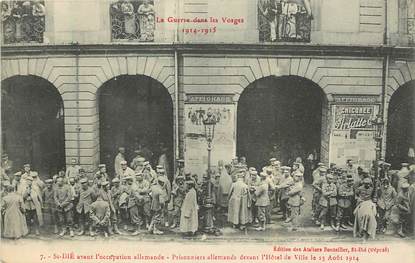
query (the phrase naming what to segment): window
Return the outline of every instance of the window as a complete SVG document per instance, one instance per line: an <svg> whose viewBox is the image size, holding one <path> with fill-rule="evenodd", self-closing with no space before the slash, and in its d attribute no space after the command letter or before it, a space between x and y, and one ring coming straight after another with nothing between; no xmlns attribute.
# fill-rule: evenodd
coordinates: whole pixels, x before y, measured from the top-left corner
<svg viewBox="0 0 415 263"><path fill-rule="evenodd" d="M117 41L128 40L132 40L146 42L150 42L154 41L155 19L154 0L119 0L112 3L110 7L111 25L112 40Z"/></svg>
<svg viewBox="0 0 415 263"><path fill-rule="evenodd" d="M259 34L260 42L310 42L310 38L312 14L310 4L310 0L258 0L258 16Z"/></svg>
<svg viewBox="0 0 415 263"><path fill-rule="evenodd" d="M45 5L43 0L24 1L18 0L11 0L7 1L1 1L2 30L3 40L2 40L4 44L22 43L27 43L34 42L43 43L43 37L45 29Z"/></svg>

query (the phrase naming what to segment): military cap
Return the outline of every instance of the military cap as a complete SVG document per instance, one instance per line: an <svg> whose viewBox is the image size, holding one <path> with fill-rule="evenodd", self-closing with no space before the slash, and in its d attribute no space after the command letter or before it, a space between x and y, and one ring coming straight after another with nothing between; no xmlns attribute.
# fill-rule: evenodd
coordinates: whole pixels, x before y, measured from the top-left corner
<svg viewBox="0 0 415 263"><path fill-rule="evenodd" d="M254 167L249 167L249 169L247 170L252 171L256 171L256 168Z"/></svg>
<svg viewBox="0 0 415 263"><path fill-rule="evenodd" d="M319 171L322 172L327 172L327 168L322 166L323 167L320 167Z"/></svg>
<svg viewBox="0 0 415 263"><path fill-rule="evenodd" d="M149 161L145 161L143 164L145 166L150 164L150 162Z"/></svg>
<svg viewBox="0 0 415 263"><path fill-rule="evenodd" d="M178 159L177 162L180 163L184 163L186 161L182 159Z"/></svg>
<svg viewBox="0 0 415 263"><path fill-rule="evenodd" d="M316 165L320 166L324 166L324 163L320 162Z"/></svg>
<svg viewBox="0 0 415 263"><path fill-rule="evenodd" d="M301 164L298 162L294 162L293 165L295 165L299 166Z"/></svg>
<svg viewBox="0 0 415 263"><path fill-rule="evenodd" d="M410 186L408 182L404 182L403 184L402 182L401 188L404 188L405 189L409 187Z"/></svg>
<svg viewBox="0 0 415 263"><path fill-rule="evenodd" d="M68 180L71 181L75 181L75 177L69 177Z"/></svg>
<svg viewBox="0 0 415 263"><path fill-rule="evenodd" d="M388 178L384 178L382 181L383 184L388 183L389 183L389 179Z"/></svg>
<svg viewBox="0 0 415 263"><path fill-rule="evenodd" d="M347 177L346 181L347 180L349 182L353 182L355 180L351 177Z"/></svg>
<svg viewBox="0 0 415 263"><path fill-rule="evenodd" d="M409 165L409 163L401 163L401 166L404 167L408 167Z"/></svg>
<svg viewBox="0 0 415 263"><path fill-rule="evenodd" d="M84 184L88 182L89 181L85 178L82 178L80 181L81 184Z"/></svg>
<svg viewBox="0 0 415 263"><path fill-rule="evenodd" d="M244 178L245 176L246 175L242 172L239 172L237 175L238 178Z"/></svg>
<svg viewBox="0 0 415 263"><path fill-rule="evenodd" d="M251 174L252 175L258 175L258 173L255 169L255 171L251 171L250 175Z"/></svg>
<svg viewBox="0 0 415 263"><path fill-rule="evenodd" d="M262 172L258 175L262 178L268 177L267 176L267 174L263 172Z"/></svg>
<svg viewBox="0 0 415 263"><path fill-rule="evenodd" d="M102 186L105 186L109 184L109 182L107 181L104 181L100 182L101 187Z"/></svg>
<svg viewBox="0 0 415 263"><path fill-rule="evenodd" d="M195 184L196 183L192 180L188 180L184 182L188 185L190 185L194 186Z"/></svg>
<svg viewBox="0 0 415 263"><path fill-rule="evenodd" d="M156 168L159 169L163 169L165 167L161 165L157 165Z"/></svg>
<svg viewBox="0 0 415 263"><path fill-rule="evenodd" d="M46 178L45 183L53 183L53 179L47 179Z"/></svg>
<svg viewBox="0 0 415 263"><path fill-rule="evenodd" d="M125 147L119 147L118 150L121 151L125 150Z"/></svg>
<svg viewBox="0 0 415 263"><path fill-rule="evenodd" d="M361 171L361 173L365 174L369 174L369 170L367 168L363 168Z"/></svg>
<svg viewBox="0 0 415 263"><path fill-rule="evenodd" d="M119 183L120 181L118 178L114 178L112 181L112 183Z"/></svg>
<svg viewBox="0 0 415 263"><path fill-rule="evenodd" d="M164 182L165 181L164 177L160 176L158 176L157 179L159 182Z"/></svg>
<svg viewBox="0 0 415 263"><path fill-rule="evenodd" d="M137 161L142 162L144 162L146 159L143 157L139 157L138 156Z"/></svg>
<svg viewBox="0 0 415 263"><path fill-rule="evenodd" d="M135 151L134 149L134 153L138 154L141 153L141 150L136 149Z"/></svg>
<svg viewBox="0 0 415 263"><path fill-rule="evenodd" d="M122 179L125 180L131 180L134 178L131 176L126 176Z"/></svg>
<svg viewBox="0 0 415 263"><path fill-rule="evenodd" d="M137 172L133 175L136 176L142 176L144 174L141 172Z"/></svg>
<svg viewBox="0 0 415 263"><path fill-rule="evenodd" d="M33 172L32 175L33 179L34 178L38 177L38 173L37 172Z"/></svg>
<svg viewBox="0 0 415 263"><path fill-rule="evenodd" d="M177 176L175 179L175 181L184 180L186 179L182 176Z"/></svg>
<svg viewBox="0 0 415 263"><path fill-rule="evenodd" d="M373 181L369 178L364 178L363 181L364 184L371 184L372 182Z"/></svg>
<svg viewBox="0 0 415 263"><path fill-rule="evenodd" d="M185 176L191 176L191 172L189 171L185 171Z"/></svg>
<svg viewBox="0 0 415 263"><path fill-rule="evenodd" d="M331 174L327 174L326 177L328 179L334 179L334 176Z"/></svg>
<svg viewBox="0 0 415 263"><path fill-rule="evenodd" d="M159 168L158 173L164 173L165 171L165 169L163 168L161 169L160 170Z"/></svg>
<svg viewBox="0 0 415 263"><path fill-rule="evenodd" d="M33 178L29 176L29 177L26 178L26 180L33 181Z"/></svg>
<svg viewBox="0 0 415 263"><path fill-rule="evenodd" d="M27 163L22 166L24 167L30 167L32 166L28 163Z"/></svg>
<svg viewBox="0 0 415 263"><path fill-rule="evenodd" d="M104 164L100 164L99 163L98 168L105 168L107 166Z"/></svg>
<svg viewBox="0 0 415 263"><path fill-rule="evenodd" d="M270 160L270 162L274 162L278 160L275 158L270 158L269 162Z"/></svg>
<svg viewBox="0 0 415 263"><path fill-rule="evenodd" d="M127 165L127 161L123 160L119 163L122 165Z"/></svg>
<svg viewBox="0 0 415 263"><path fill-rule="evenodd" d="M283 171L290 171L291 169L291 167L287 166L282 166L281 169Z"/></svg>

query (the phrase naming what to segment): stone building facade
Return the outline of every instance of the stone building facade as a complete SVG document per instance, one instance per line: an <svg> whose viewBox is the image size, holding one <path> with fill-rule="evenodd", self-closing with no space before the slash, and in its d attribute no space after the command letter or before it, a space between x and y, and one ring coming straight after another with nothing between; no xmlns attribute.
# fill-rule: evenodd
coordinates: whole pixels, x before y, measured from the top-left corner
<svg viewBox="0 0 415 263"><path fill-rule="evenodd" d="M156 0L149 2L154 8L155 17L147 16L142 23L138 9L143 1L131 1L138 18L123 18L121 25L124 39L114 39L114 26L118 25L113 15L116 1L87 0L47 1L43 2L45 12L41 43L31 40L21 40L10 43L3 42L1 68L2 100L7 98L3 90L19 86L18 78L30 76L29 82L40 80L54 88L62 102L63 134L64 145L60 146L64 155L64 163L68 165L73 157L79 159L80 164L92 172L98 164L107 160L102 151L102 117L100 113L100 89L112 81L120 81L127 76L135 77L132 82L139 88L146 77L164 89L171 99L171 143L167 142L171 159L184 158L195 172L202 173L207 162L199 123L194 109L220 111L224 122L226 112L228 120L223 130L218 126L213 162L223 159L228 160L238 154L247 155L239 145L238 134L240 97L251 88L271 87L282 78L287 78L288 87L302 80L305 86L317 86L322 95L320 115L321 121L315 158L327 163L341 160L342 151L331 154L337 144L333 144L337 110L346 105L355 107L370 106L372 118L382 109L385 122L382 156L387 156L388 109L390 100L400 88L409 85L410 94L414 94L415 69L413 15L409 8L415 4L412 0L388 1L376 0L355 0L351 1L329 0L305 1L311 3L312 17L310 21L309 41L285 39L274 42L260 42L260 6L268 1L236 0L182 0L178 1ZM169 18L218 18L217 24L198 22L159 22ZM10 155L14 142L7 141L13 131L3 127L2 150ZM224 18L239 19L238 24L219 21ZM374 141L354 141L366 148ZM109 145L118 147L130 143L122 140ZM36 146L24 161L33 161L31 156L36 155ZM293 1L297 8L305 8L304 1ZM408 121L413 133L415 124L413 115ZM406 147L405 151L414 146L414 136ZM355 116L368 119L367 114L361 112ZM303 150L302 158L309 154L312 150ZM366 152L360 157L368 159L371 152ZM187 29L198 30L199 33L186 33ZM129 32L140 27L138 35ZM216 31L204 34L204 30L211 30L214 26ZM366 132L375 129L366 125ZM295 16L298 24L301 16ZM56 168L49 167L48 173ZM135 122L133 118L125 122ZM151 123L146 119L142 123Z"/></svg>

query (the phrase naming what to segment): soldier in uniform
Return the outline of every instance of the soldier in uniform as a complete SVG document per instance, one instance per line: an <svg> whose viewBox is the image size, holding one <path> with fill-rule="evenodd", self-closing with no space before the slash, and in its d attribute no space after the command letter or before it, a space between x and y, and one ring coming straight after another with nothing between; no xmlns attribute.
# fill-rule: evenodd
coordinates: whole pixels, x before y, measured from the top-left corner
<svg viewBox="0 0 415 263"><path fill-rule="evenodd" d="M93 233L92 229L92 225L90 223L90 210L91 204L95 201L96 197L97 197L95 192L92 188L88 186L88 179L84 178L80 180L81 188L79 194L79 201L76 206L76 211L78 214L79 221L80 225L80 231L76 234L79 235L83 235L85 232L87 227L89 227L89 234L92 235Z"/></svg>
<svg viewBox="0 0 415 263"><path fill-rule="evenodd" d="M106 166L105 164L99 164L98 168L100 169L96 172L94 179L94 184L95 184L99 187L97 188L101 188L101 184L100 183L108 180L108 178L109 178L107 173Z"/></svg>
<svg viewBox="0 0 415 263"><path fill-rule="evenodd" d="M177 182L173 185L172 194L173 207L172 216L172 223L171 227L172 229L176 228L177 225L180 225L180 221L179 221L181 217L180 213L184 198L185 198L186 194L186 186L184 182L184 176L179 175L175 178L175 182Z"/></svg>
<svg viewBox="0 0 415 263"><path fill-rule="evenodd" d="M293 182L294 182L289 188L287 192L287 194L289 198L287 202L290 211L290 215L292 227L291 229L292 231L296 231L299 225L298 219L300 214L300 208L302 204L302 196L303 182L303 178L302 173L295 173L293 178Z"/></svg>
<svg viewBox="0 0 415 263"><path fill-rule="evenodd" d="M163 211L166 204L164 199L165 193L165 178L164 178L160 176L157 179L157 183L152 185L151 190L151 208L150 206L152 218L151 221L149 228L148 227L149 232L158 235L160 235L164 233L158 229L160 224L163 220Z"/></svg>
<svg viewBox="0 0 415 263"><path fill-rule="evenodd" d="M289 191L289 187L294 183L293 179L290 174L291 168L287 166L282 166L281 169L283 174L282 175L283 177L280 183L275 187L280 190L278 191L280 192L279 199L280 208L282 212L283 218L284 221L288 223L290 221L289 212L287 204L289 197L287 193Z"/></svg>
<svg viewBox="0 0 415 263"><path fill-rule="evenodd" d="M157 176L157 174L152 168L149 161L145 161L143 164L144 166L143 173L144 179L150 183L151 184L156 180Z"/></svg>
<svg viewBox="0 0 415 263"><path fill-rule="evenodd" d="M95 202L91 204L90 211L90 216L94 230L95 231L101 231L103 232L105 237L108 237L108 235L110 224L110 217L111 211L109 203L103 200L101 196L98 196L96 201ZM92 233L92 236L96 234Z"/></svg>
<svg viewBox="0 0 415 263"><path fill-rule="evenodd" d="M387 225L390 221L392 208L394 205L397 197L397 193L395 189L390 185L389 181L390 180L386 178L384 179L383 179L381 188L379 190L379 198L377 204L379 218L378 222L380 226L379 227L380 231L384 233L386 232Z"/></svg>
<svg viewBox="0 0 415 263"><path fill-rule="evenodd" d="M125 161L125 148L123 147L119 147L118 149L118 153L115 158L114 163L114 167L115 177L120 175L122 171L121 170L121 162L124 161Z"/></svg>
<svg viewBox="0 0 415 263"><path fill-rule="evenodd" d="M125 177L130 176L134 177L135 175L135 171L129 167L127 165L127 161L123 160L120 163L120 170L118 176L118 177L122 182Z"/></svg>
<svg viewBox="0 0 415 263"><path fill-rule="evenodd" d="M313 189L312 209L313 211L312 220L316 220L316 224L320 226L321 223L318 219L321 209L319 202L322 192L322 184L326 181L326 177L327 169L324 167L320 167L319 171L319 175L318 177L316 176L313 180L313 184L312 184L314 191Z"/></svg>
<svg viewBox="0 0 415 263"><path fill-rule="evenodd" d="M395 205L392 207L391 216L391 220L393 224L398 235L403 238L406 237L405 233L404 233L407 227L408 227L410 211L409 195L409 191L408 190L410 185L406 182L401 183L401 190L398 194Z"/></svg>
<svg viewBox="0 0 415 263"><path fill-rule="evenodd" d="M54 234L58 234L58 228L57 224L58 220L56 211L56 207L54 199L54 190L53 179L48 179L45 181L46 185L46 186L42 193L43 206L43 210L50 215L51 223L53 225L54 229Z"/></svg>
<svg viewBox="0 0 415 263"><path fill-rule="evenodd" d="M134 197L136 204L132 211L130 208L130 212L131 219L137 227L137 231L132 234L138 234L142 225L146 223L147 227L149 224L151 219L150 218L151 214L150 213L150 199L149 195L150 191L150 184L144 177L142 173L136 173L136 188L134 192Z"/></svg>
<svg viewBox="0 0 415 263"><path fill-rule="evenodd" d="M246 226L251 220L249 211L250 203L250 199L251 199L248 186L244 182L244 174L242 170L238 174L238 178L236 182L232 184L229 195L228 220L228 222L232 223L235 228L239 226L240 230L245 230Z"/></svg>
<svg viewBox="0 0 415 263"><path fill-rule="evenodd" d="M74 177L75 178L78 180L79 179L80 171L81 167L76 163L78 163L76 158L72 158L71 161L71 165L66 169L66 173L65 174L66 178Z"/></svg>
<svg viewBox="0 0 415 263"><path fill-rule="evenodd" d="M120 182L119 178L114 178L112 181L111 189L110 189L112 201L112 203L114 207L115 213L114 211L116 219L117 218L116 222L113 222L114 226L114 232L116 228L118 230L117 233L120 232L119 229L118 224L120 223L121 219L120 205L119 204L120 197L123 192L123 186L120 186Z"/></svg>
<svg viewBox="0 0 415 263"><path fill-rule="evenodd" d="M376 216L377 212L376 205L372 202L373 188L373 184L370 178L363 178L362 185L357 188L355 192L357 203L354 213L355 217L354 228L354 238L358 235L362 237L365 241L370 237L375 238L376 231L377 225Z"/></svg>
<svg viewBox="0 0 415 263"><path fill-rule="evenodd" d="M353 183L354 181L352 177L347 175L347 171L344 171L339 179L337 186L337 192L338 200L336 220L337 220L336 225L336 231L340 231L340 228L346 229L345 223L349 223L351 215L352 201L354 197L354 192Z"/></svg>
<svg viewBox="0 0 415 263"><path fill-rule="evenodd" d="M165 204L163 207L163 218L165 221L165 226L167 227L169 226L168 217L168 204L170 200L171 194L171 184L168 178L164 169L163 168L159 168L157 173L158 175L158 180L163 180L163 195L160 197L163 199L161 199Z"/></svg>
<svg viewBox="0 0 415 263"><path fill-rule="evenodd" d="M268 191L270 202L271 203L267 206L266 213L266 222L267 224L271 224L272 222L271 218L273 206L275 203L276 196L275 194L276 190L274 177L271 169L267 168L266 167L265 172L267 176L267 180L269 187L268 186Z"/></svg>
<svg viewBox="0 0 415 263"><path fill-rule="evenodd" d="M135 150L134 152L135 156L131 161L130 165L133 170L135 171L137 166L141 163L145 161L145 160L146 159L142 160L143 158L142 154L140 150Z"/></svg>
<svg viewBox="0 0 415 263"><path fill-rule="evenodd" d="M40 235L39 229L43 224L43 216L41 208L42 206L42 201L41 197L38 193L32 186L33 178L28 176L26 178L26 184L25 188L22 193L23 197L25 212L26 216L27 226L30 227L30 233L34 229L36 235Z"/></svg>
<svg viewBox="0 0 415 263"><path fill-rule="evenodd" d="M109 188L109 182L107 181L103 181L105 182L101 182L101 189L99 192L99 196L101 196L103 201L108 202L110 209L110 224L108 230L110 235L111 235L115 232L117 234L121 234L121 233L118 228L117 219L114 206L112 202L112 198L110 189Z"/></svg>
<svg viewBox="0 0 415 263"><path fill-rule="evenodd" d="M250 187L254 189L255 202L256 212L256 218L257 218L259 222L259 227L255 229L258 231L265 231L266 219L266 209L270 204L269 196L268 192L269 184L267 181L267 174L261 171L260 176L260 182L251 184L251 186Z"/></svg>
<svg viewBox="0 0 415 263"><path fill-rule="evenodd" d="M54 193L54 198L57 210L59 225L62 229L59 235L64 236L66 232L67 228L69 228L71 238L74 236L73 227L73 213L72 192L70 186L64 183L63 178L57 178L57 186Z"/></svg>
<svg viewBox="0 0 415 263"><path fill-rule="evenodd" d="M320 227L323 231L324 229L327 218L329 218L329 226L330 224L334 230L335 228L335 223L337 203L337 188L332 174L328 174L326 177L326 182L323 183L321 187L322 193L320 197L319 204L321 208L321 211L319 216L319 220L321 224Z"/></svg>
<svg viewBox="0 0 415 263"><path fill-rule="evenodd" d="M194 181L189 181L185 184L187 188L180 210L180 231L185 234L194 235L198 228L198 209L197 196L195 188Z"/></svg>

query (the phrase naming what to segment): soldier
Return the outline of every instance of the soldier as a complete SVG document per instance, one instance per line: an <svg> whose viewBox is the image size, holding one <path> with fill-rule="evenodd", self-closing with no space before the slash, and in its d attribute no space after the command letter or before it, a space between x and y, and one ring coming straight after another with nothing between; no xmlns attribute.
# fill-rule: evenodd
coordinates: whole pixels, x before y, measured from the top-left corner
<svg viewBox="0 0 415 263"><path fill-rule="evenodd" d="M138 235L142 225L145 224L149 226L151 218L150 207L150 202L151 202L149 194L150 192L150 184L144 177L142 173L137 173L136 176L136 184L135 182L136 187L133 193L136 206L132 206L130 209L130 216L133 223L135 224L137 228L133 235Z"/></svg>
<svg viewBox="0 0 415 263"><path fill-rule="evenodd" d="M41 208L42 206L42 201L41 196L37 193L32 186L33 178L28 176L26 178L26 185L24 190L22 194L24 203L27 225L30 229L29 232L33 232L32 231L34 227L35 234L38 235L40 234L39 229L43 224L43 216Z"/></svg>
<svg viewBox="0 0 415 263"><path fill-rule="evenodd" d="M313 183L312 185L314 190L313 191L312 209L313 211L312 220L316 220L316 225L320 225L321 223L318 219L321 209L319 202L322 192L322 185L326 180L326 176L327 170L324 166L319 169L319 174L318 178L317 176L313 179Z"/></svg>
<svg viewBox="0 0 415 263"><path fill-rule="evenodd" d="M287 202L290 211L290 215L292 227L291 229L292 231L296 231L299 225L298 219L300 214L300 208L302 204L302 196L303 182L303 178L302 173L295 173L293 178L293 182L294 182L289 188L287 192L287 194L289 198Z"/></svg>
<svg viewBox="0 0 415 263"><path fill-rule="evenodd" d="M131 162L131 166L134 171L138 171L139 170L143 167L143 162L144 164L145 159L142 155L141 157L141 151L139 150L135 150L134 152L136 155Z"/></svg>
<svg viewBox="0 0 415 263"><path fill-rule="evenodd" d="M21 175L21 179L24 181L29 178L33 179L33 175L37 174L37 172L31 170L31 165L29 164L24 164L23 168L23 172L19 172Z"/></svg>
<svg viewBox="0 0 415 263"><path fill-rule="evenodd" d="M54 198L57 210L58 219L59 225L62 229L59 235L64 236L66 232L67 228L69 228L70 236L73 237L74 233L72 228L73 226L73 213L72 192L69 185L65 184L63 178L59 177L57 180L57 186L54 193Z"/></svg>
<svg viewBox="0 0 415 263"><path fill-rule="evenodd" d="M90 222L90 210L91 204L95 201L96 197L97 197L95 192L92 188L88 186L88 179L84 178L80 180L81 188L79 194L79 201L76 206L76 213L77 211L80 227L80 231L76 234L78 235L82 235L85 233L87 225L89 228L89 233L91 236L93 235L92 226Z"/></svg>
<svg viewBox="0 0 415 263"><path fill-rule="evenodd" d="M409 192L408 190L410 185L406 182L401 183L401 190L398 194L395 205L393 207L391 213L391 220L394 225L398 235L403 238L406 237L405 233L404 233L407 227L408 227L410 210L409 196Z"/></svg>
<svg viewBox="0 0 415 263"><path fill-rule="evenodd" d="M184 198L185 198L186 194L186 186L184 182L184 176L179 175L175 178L175 182L177 182L173 185L172 194L173 207L172 216L172 222L171 229L175 229L177 225L180 225L180 221L179 221L181 217L180 213Z"/></svg>
<svg viewBox="0 0 415 263"><path fill-rule="evenodd" d="M250 172L250 178L246 183L250 192L252 197L251 200L251 209L252 219L255 224L259 224L258 212L258 208L256 205L257 196L256 195L256 187L258 187L261 183L260 177L259 179L258 176L258 172L255 170ZM267 175L266 173L262 172L263 174ZM269 184L268 184L267 191L268 191ZM269 193L268 195L268 200L269 198ZM267 183L269 182L266 180ZM268 203L267 208L269 205Z"/></svg>
<svg viewBox="0 0 415 263"><path fill-rule="evenodd" d="M289 191L289 187L294 184L294 181L290 174L291 168L287 166L283 166L282 168L281 166L282 172L282 177L283 177L279 185L276 186L280 193L279 198L280 209L281 209L283 217L282 219L285 220L286 223L290 222L289 212L287 204L289 197L287 193Z"/></svg>
<svg viewBox="0 0 415 263"><path fill-rule="evenodd" d="M144 167L143 172L144 179L150 183L151 184L156 181L157 175L157 174L152 168L149 161L146 161L143 163Z"/></svg>
<svg viewBox="0 0 415 263"><path fill-rule="evenodd" d="M168 179L164 169L161 168L160 170L160 167L157 173L158 175L158 180L163 180L163 186L164 192L163 190L162 200L165 204L163 207L163 217L165 220L165 226L167 227L169 226L168 217L168 204L170 200L171 194L171 185L169 179Z"/></svg>
<svg viewBox="0 0 415 263"><path fill-rule="evenodd" d="M246 226L251 220L249 212L250 202L250 195L248 187L244 182L244 175L243 171L240 171L237 176L238 178L236 182L232 184L229 195L228 221L228 222L232 223L234 228L239 226L240 230L245 230Z"/></svg>
<svg viewBox="0 0 415 263"><path fill-rule="evenodd" d="M98 168L100 169L95 173L94 183L99 186L100 186L100 182L103 182L108 180L108 176L105 164L99 164Z"/></svg>
<svg viewBox="0 0 415 263"><path fill-rule="evenodd" d="M165 178L159 176L157 179L157 183L151 186L151 198L152 196L151 205L151 211L152 217L151 222L149 228L148 227L149 232L158 235L160 235L164 233L158 229L160 224L163 220L163 211L165 206L165 202L164 198L165 194Z"/></svg>
<svg viewBox="0 0 415 263"><path fill-rule="evenodd" d="M114 168L115 176L120 176L122 172L121 169L121 162L124 161L125 161L125 148L123 147L119 147L118 149L118 153L115 158L114 163Z"/></svg>
<svg viewBox="0 0 415 263"><path fill-rule="evenodd" d="M379 198L377 202L377 203L379 218L378 222L380 226L379 228L381 232L385 233L387 228L387 224L390 222L392 207L394 206L397 196L396 190L390 185L389 181L386 177L382 182L382 186L379 190Z"/></svg>
<svg viewBox="0 0 415 263"><path fill-rule="evenodd" d="M179 176L180 176L184 177L185 163L186 162L182 159L178 159L180 160L177 160L177 169L174 176L173 180L177 179L175 178Z"/></svg>
<svg viewBox="0 0 415 263"><path fill-rule="evenodd" d="M32 175L33 180L32 182L32 186L35 191L37 191L37 194L40 196L42 196L43 189L45 188L45 183L39 178L38 173L34 172Z"/></svg>
<svg viewBox="0 0 415 263"><path fill-rule="evenodd" d="M121 215L119 202L121 194L123 193L123 188L124 187L120 186L120 181L118 178L114 178L112 181L112 185L110 190L112 201L112 203L114 207L115 213L115 217L117 218L116 222L113 222L114 226L114 232L116 228L118 230L117 234L121 234L120 233L118 225L120 223L121 219Z"/></svg>
<svg viewBox="0 0 415 263"><path fill-rule="evenodd" d="M109 228L110 224L110 217L111 211L109 203L103 200L101 196L98 196L96 201L95 202L91 204L90 211L90 218L92 222L93 227L95 231L101 231L103 232L105 237L108 237ZM95 232L90 235L95 236Z"/></svg>
<svg viewBox="0 0 415 263"><path fill-rule="evenodd" d="M99 192L99 196L101 196L103 201L108 202L110 209L110 224L108 228L109 234L113 235L114 231L117 234L121 234L121 233L118 228L117 221L117 219L114 206L112 202L112 198L111 193L109 187L109 182L107 181L103 181L105 182L101 182L101 189Z"/></svg>
<svg viewBox="0 0 415 263"><path fill-rule="evenodd" d="M74 177L75 178L78 180L79 179L80 171L81 167L76 163L78 163L76 158L72 158L71 161L71 165L66 169L66 173L65 174L66 178Z"/></svg>
<svg viewBox="0 0 415 263"><path fill-rule="evenodd" d="M125 178L124 176L125 185L122 190L119 201L121 220L124 226L124 231L128 231L128 222L132 222L132 218L131 214L135 214L136 208L135 196L134 192L135 192L137 187L132 176L127 176Z"/></svg>
<svg viewBox="0 0 415 263"><path fill-rule="evenodd" d="M353 183L354 181L351 175L349 176L347 175L347 171L343 171L342 176L338 181L337 190L338 202L337 211L336 220L337 218L336 231L340 231L340 228L346 229L345 223L349 223L351 215L350 211L352 207L352 200L354 197L354 192Z"/></svg>
<svg viewBox="0 0 415 263"><path fill-rule="evenodd" d="M120 163L120 169L118 174L117 176L122 182L125 177L130 176L134 178L135 174L135 171L129 167L127 165L127 161L123 160Z"/></svg>
<svg viewBox="0 0 415 263"><path fill-rule="evenodd" d="M188 188L184 198L180 213L180 231L185 234L194 235L198 228L198 211L197 196L194 183L193 181L189 181L185 184Z"/></svg>
<svg viewBox="0 0 415 263"><path fill-rule="evenodd" d="M255 229L258 231L265 231L266 219L266 209L270 204L269 195L268 193L269 189L269 184L267 181L267 174L261 171L260 176L260 180L257 184L253 184L250 186L254 189L255 203L257 218L259 222L259 227Z"/></svg>
<svg viewBox="0 0 415 263"><path fill-rule="evenodd" d="M325 168L324 163L319 162L317 165L317 167L312 173L312 177L314 183L314 180L320 176L320 170L321 168Z"/></svg>
<svg viewBox="0 0 415 263"><path fill-rule="evenodd" d="M361 185L356 189L355 193L357 201L357 205L354 212L355 216L354 229L354 238L358 235L362 237L365 241L370 237L375 238L376 230L377 226L376 217L377 212L376 207L372 200L373 188L373 184L370 178L364 178Z"/></svg>
<svg viewBox="0 0 415 263"><path fill-rule="evenodd" d="M43 207L44 211L50 215L51 223L53 226L54 230L54 234L58 234L58 228L57 224L58 220L56 211L56 207L54 199L54 190L53 179L48 179L45 181L46 185L46 186L42 193Z"/></svg>
<svg viewBox="0 0 415 263"><path fill-rule="evenodd" d="M272 212L273 204L275 204L275 200L276 198L275 193L277 188L276 187L274 183L275 182L273 174L271 169L267 168L266 167L265 172L267 176L267 181L269 186L268 189L268 193L270 201L270 203L267 207L266 212L266 222L267 224L271 224L272 223L271 216Z"/></svg>
<svg viewBox="0 0 415 263"><path fill-rule="evenodd" d="M323 183L321 188L322 192L320 198L319 203L321 210L319 217L319 221L321 222L320 228L324 231L325 224L328 216L329 220L329 224L333 229L337 228L335 226L336 211L337 203L337 188L334 182L334 178L332 174L328 174L326 177L326 182Z"/></svg>

